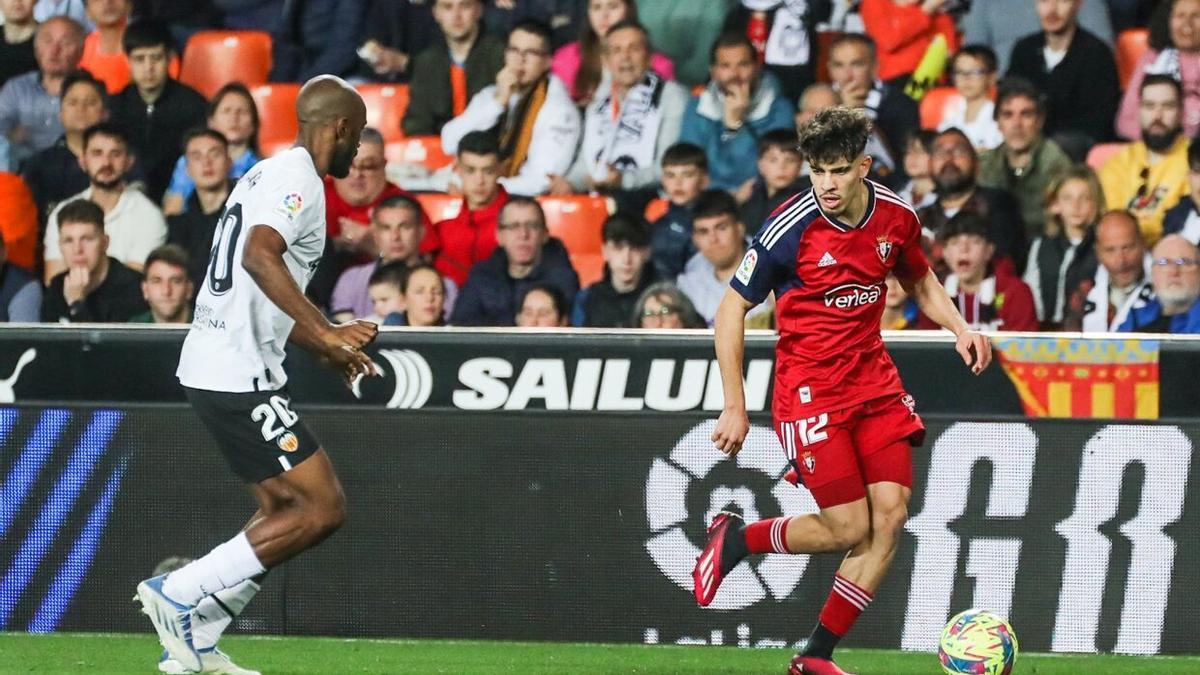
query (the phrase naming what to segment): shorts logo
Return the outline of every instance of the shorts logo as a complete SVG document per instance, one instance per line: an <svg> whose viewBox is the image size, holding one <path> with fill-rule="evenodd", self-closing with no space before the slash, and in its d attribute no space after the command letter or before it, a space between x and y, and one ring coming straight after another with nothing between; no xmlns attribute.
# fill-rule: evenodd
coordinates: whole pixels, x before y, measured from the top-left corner
<svg viewBox="0 0 1200 675"><path fill-rule="evenodd" d="M299 440L295 433L290 431L288 431L277 437L276 442L279 448L285 452L295 452L299 447Z"/></svg>
<svg viewBox="0 0 1200 675"><path fill-rule="evenodd" d="M804 467L810 475L815 472L815 458L810 451L804 451L802 461Z"/></svg>
<svg viewBox="0 0 1200 675"><path fill-rule="evenodd" d="M298 193L291 193L284 196L276 208L276 212L288 218L289 223L301 209L303 204L302 196Z"/></svg>
<svg viewBox="0 0 1200 675"><path fill-rule="evenodd" d="M882 262L886 263L893 249L893 244L884 237L877 237L877 252Z"/></svg>
<svg viewBox="0 0 1200 675"><path fill-rule="evenodd" d="M911 414L915 414L915 401L912 395L908 394L904 394L901 399L902 404L906 406L909 410Z"/></svg>
<svg viewBox="0 0 1200 675"><path fill-rule="evenodd" d="M738 280L744 284L749 284L757 265L757 261L758 255L756 250L752 249L747 251L735 275Z"/></svg>

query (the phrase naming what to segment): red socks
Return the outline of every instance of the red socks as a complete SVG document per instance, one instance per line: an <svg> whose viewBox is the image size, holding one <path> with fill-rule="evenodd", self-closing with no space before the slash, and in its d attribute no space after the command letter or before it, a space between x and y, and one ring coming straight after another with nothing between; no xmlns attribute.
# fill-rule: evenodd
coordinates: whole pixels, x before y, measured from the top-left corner
<svg viewBox="0 0 1200 675"><path fill-rule="evenodd" d="M839 574L835 574L833 588L820 614L820 623L837 636L844 636L850 629L862 611L866 609L873 599L873 594L859 587Z"/></svg>
<svg viewBox="0 0 1200 675"><path fill-rule="evenodd" d="M745 542L750 553L790 553L786 545L786 529L791 517L780 517L754 522L745 528Z"/></svg>

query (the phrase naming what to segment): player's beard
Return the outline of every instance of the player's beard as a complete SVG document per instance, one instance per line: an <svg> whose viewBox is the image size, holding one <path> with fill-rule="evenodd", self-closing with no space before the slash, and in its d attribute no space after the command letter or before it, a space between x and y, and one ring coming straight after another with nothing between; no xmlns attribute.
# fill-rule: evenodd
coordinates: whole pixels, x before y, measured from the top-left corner
<svg viewBox="0 0 1200 675"><path fill-rule="evenodd" d="M357 144L353 145L349 145L335 144L333 152L330 161L329 174L338 179L343 179L348 176L353 160L357 154Z"/></svg>

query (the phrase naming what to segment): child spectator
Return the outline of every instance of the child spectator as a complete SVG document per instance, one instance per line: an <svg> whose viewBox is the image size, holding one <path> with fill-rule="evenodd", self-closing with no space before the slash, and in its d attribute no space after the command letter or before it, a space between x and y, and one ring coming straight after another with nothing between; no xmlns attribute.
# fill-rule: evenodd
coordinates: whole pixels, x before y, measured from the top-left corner
<svg viewBox="0 0 1200 675"><path fill-rule="evenodd" d="M1094 239L1093 229L1100 215L1104 199L1099 180L1091 169L1083 164L1060 174L1051 180L1046 192L1046 215L1044 233L1033 240L1023 280L1032 290L1037 315L1043 329L1055 330L1062 325L1068 270L1083 264L1096 265L1092 252Z"/></svg>
<svg viewBox="0 0 1200 675"><path fill-rule="evenodd" d="M649 238L646 224L640 217L620 212L606 219L602 232L603 240L602 251L605 262L604 278L583 290L577 295L572 316L572 325L584 327L622 328L630 326L629 321L634 304L644 289L654 281L653 267L648 264L650 257Z"/></svg>
<svg viewBox="0 0 1200 675"><path fill-rule="evenodd" d="M905 142L903 160L905 173L910 181L901 189L896 192L915 209L920 209L936 202L936 187L930 167L931 154L936 133L930 130L918 129L910 133Z"/></svg>
<svg viewBox="0 0 1200 675"><path fill-rule="evenodd" d="M798 148L798 141L795 131L782 129L769 132L760 139L758 145L758 177L747 201L741 205L741 221L755 231L771 213L797 193L812 188L811 180L800 175L803 161Z"/></svg>
<svg viewBox="0 0 1200 675"><path fill-rule="evenodd" d="M962 129L978 152L996 147L1003 141L995 116L995 107L990 95L997 81L997 57L990 48L980 45L969 45L962 48L952 59L950 65L952 80L958 94L947 105L938 127L939 131L954 127Z"/></svg>
<svg viewBox="0 0 1200 675"><path fill-rule="evenodd" d="M951 218L941 230L940 237L944 247L943 254L950 271L944 283L945 291L955 303L971 330L1037 331L1038 325L1033 296L1028 286L1017 277L994 272L991 264L996 248L990 238L988 225L981 216L969 211L961 211ZM921 328L934 329L936 325L923 315L920 319Z"/></svg>
<svg viewBox="0 0 1200 675"><path fill-rule="evenodd" d="M400 325L405 308L402 287L408 271L407 266L401 260L381 265L372 272L368 280L368 295L373 311L364 319L381 325Z"/></svg>
<svg viewBox="0 0 1200 675"><path fill-rule="evenodd" d="M664 279L673 279L683 272L688 261L697 252L692 242L692 210L696 200L707 187L709 182L707 158L703 150L697 146L686 143L678 143L667 149L662 159L663 189L669 202L668 211L651 225L651 255L658 277Z"/></svg>

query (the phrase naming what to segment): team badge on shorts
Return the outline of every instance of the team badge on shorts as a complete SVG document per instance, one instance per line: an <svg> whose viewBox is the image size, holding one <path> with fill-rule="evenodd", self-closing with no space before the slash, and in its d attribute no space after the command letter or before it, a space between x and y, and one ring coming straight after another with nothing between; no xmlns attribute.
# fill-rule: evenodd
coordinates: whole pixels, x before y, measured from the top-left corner
<svg viewBox="0 0 1200 675"><path fill-rule="evenodd" d="M915 414L915 401L912 395L908 394L904 394L901 399L901 401L909 410L911 414Z"/></svg>
<svg viewBox="0 0 1200 675"><path fill-rule="evenodd" d="M893 249L893 244L884 237L877 237L877 252L881 260L886 263Z"/></svg>
<svg viewBox="0 0 1200 675"><path fill-rule="evenodd" d="M287 431L277 437L276 442L279 448L285 452L295 452L299 447L299 440L295 433L291 431Z"/></svg>
<svg viewBox="0 0 1200 675"><path fill-rule="evenodd" d="M803 465L809 474L812 474L815 470L815 458L810 451L804 451L802 458Z"/></svg>

